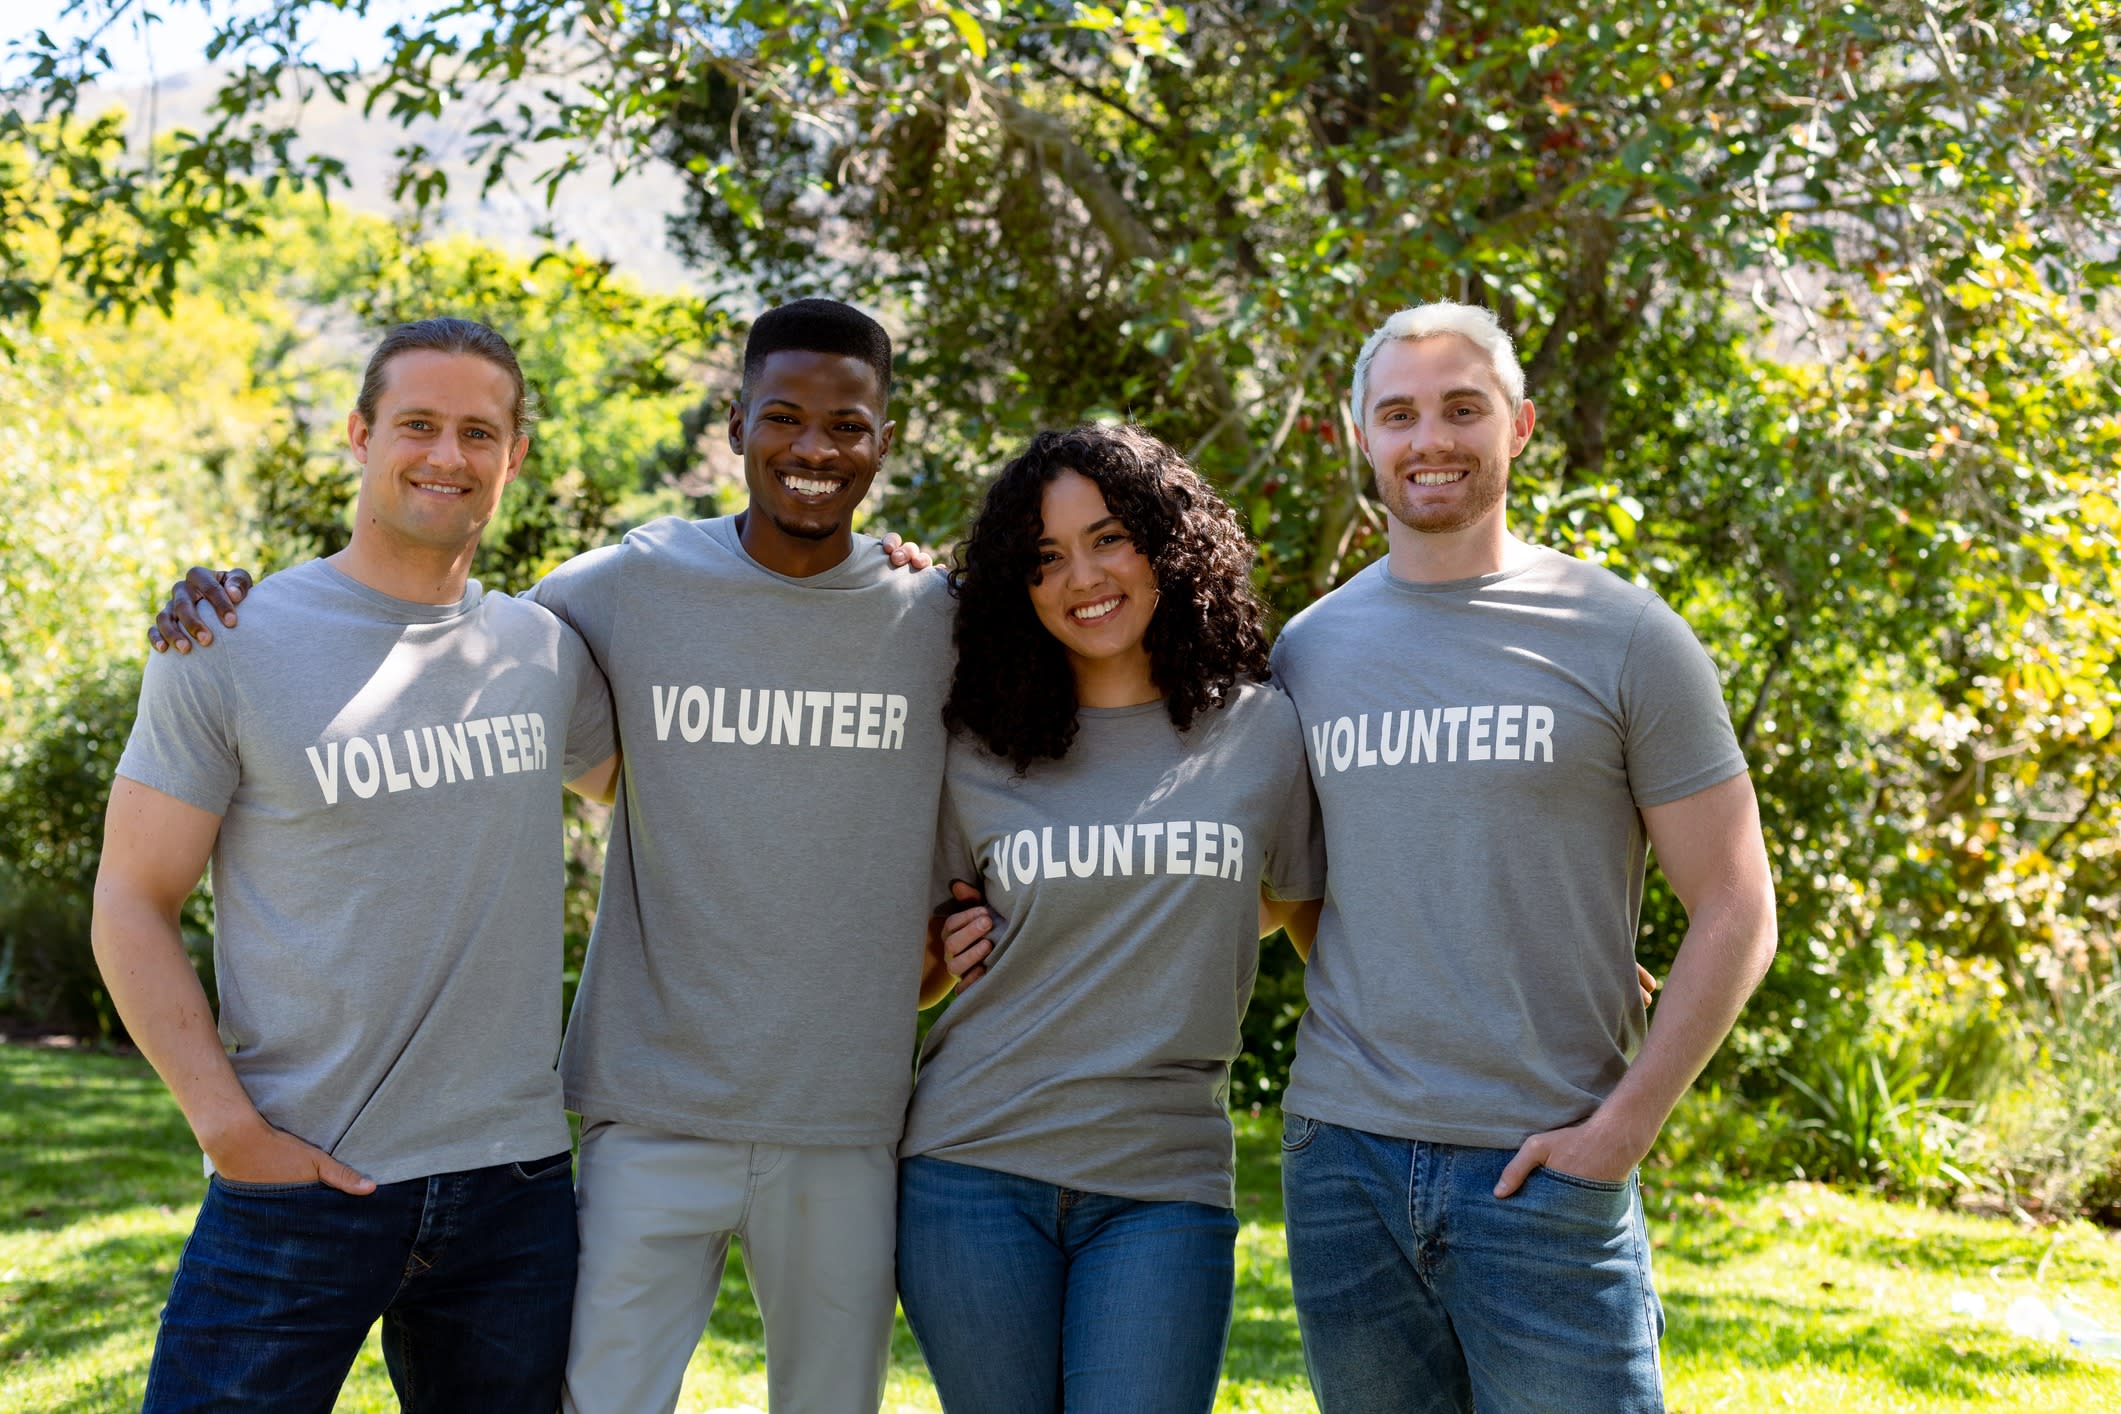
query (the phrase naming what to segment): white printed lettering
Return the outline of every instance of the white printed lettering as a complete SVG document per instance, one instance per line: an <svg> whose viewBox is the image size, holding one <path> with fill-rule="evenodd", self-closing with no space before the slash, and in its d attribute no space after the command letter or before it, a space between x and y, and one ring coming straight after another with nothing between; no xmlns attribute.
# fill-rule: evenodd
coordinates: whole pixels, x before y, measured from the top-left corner
<svg viewBox="0 0 2121 1414"><path fill-rule="evenodd" d="M855 745L863 749L877 749L880 744L880 725L883 712L883 699L881 694L865 692L858 695L859 702Z"/></svg>
<svg viewBox="0 0 2121 1414"><path fill-rule="evenodd" d="M373 798L380 786L380 772L374 751L366 739L354 738L346 743L344 750L345 770L347 783L361 799Z"/></svg>
<svg viewBox="0 0 2121 1414"><path fill-rule="evenodd" d="M697 684L686 687L682 695L679 713L679 728L682 738L688 742L700 742L707 734L709 701L706 691Z"/></svg>
<svg viewBox="0 0 2121 1414"><path fill-rule="evenodd" d="M735 728L725 721L726 688L716 685L712 695L712 712L709 736L714 743L733 743L737 740Z"/></svg>
<svg viewBox="0 0 2121 1414"><path fill-rule="evenodd" d="M1495 708L1491 705L1483 705L1470 708L1467 737L1467 760L1491 760L1490 733L1491 723Z"/></svg>
<svg viewBox="0 0 2121 1414"><path fill-rule="evenodd" d="M1110 877L1117 873L1131 878L1133 871L1133 848L1134 828L1131 824L1122 826L1103 825L1104 852L1103 875Z"/></svg>
<svg viewBox="0 0 2121 1414"><path fill-rule="evenodd" d="M305 749L315 773L326 804L331 806L337 802L338 742L327 742L322 756L314 745Z"/></svg>
<svg viewBox="0 0 2121 1414"><path fill-rule="evenodd" d="M1217 852L1220 841L1220 828L1217 822L1203 820L1195 822L1196 853L1192 872L1197 875L1215 876L1219 867Z"/></svg>
<svg viewBox="0 0 2121 1414"><path fill-rule="evenodd" d="M408 728L403 731L413 781L422 789L433 788L440 780L441 769L435 741L435 728L431 726L420 727L417 737L413 729ZM426 759L423 766L421 746L424 742Z"/></svg>
<svg viewBox="0 0 2121 1414"><path fill-rule="evenodd" d="M1219 877L1244 881L1244 838L1239 826L1226 822L1222 825L1223 839L1223 865Z"/></svg>
<svg viewBox="0 0 2121 1414"><path fill-rule="evenodd" d="M474 778L471 760L470 746L466 734L466 724L461 721L441 730L438 741L445 784L452 784L460 777L467 781Z"/></svg>
<svg viewBox="0 0 2121 1414"><path fill-rule="evenodd" d="M764 741L768 733L771 698L767 690L745 689L740 691L738 737L745 745L756 745ZM758 706L755 719L751 708L755 699Z"/></svg>
<svg viewBox="0 0 2121 1414"><path fill-rule="evenodd" d="M1494 753L1497 760L1519 760L1518 733L1519 722L1524 710L1523 705L1503 705L1497 708L1495 730Z"/></svg>
<svg viewBox="0 0 2121 1414"><path fill-rule="evenodd" d="M1552 709L1544 706L1532 705L1527 708L1526 735L1523 759L1529 761L1535 759L1535 748L1543 747L1545 751L1544 759L1551 763L1554 758L1551 736L1554 720Z"/></svg>

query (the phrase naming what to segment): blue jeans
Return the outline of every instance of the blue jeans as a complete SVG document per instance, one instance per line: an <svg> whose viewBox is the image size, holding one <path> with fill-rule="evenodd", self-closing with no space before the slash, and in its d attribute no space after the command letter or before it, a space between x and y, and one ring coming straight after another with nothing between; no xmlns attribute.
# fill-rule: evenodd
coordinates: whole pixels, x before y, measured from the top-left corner
<svg viewBox="0 0 2121 1414"><path fill-rule="evenodd" d="M1647 1236L1636 1181L1601 1182L1539 1169L1508 1199L1496 1199L1491 1191L1514 1151L1408 1141L1288 1114L1283 1137L1283 1181L1292 1283L1310 1380L1324 1414L1414 1414L1419 1410L1493 1414L1652 1414L1663 1409L1658 1352L1664 1317L1651 1283Z"/></svg>
<svg viewBox="0 0 2121 1414"><path fill-rule="evenodd" d="M252 1411L328 1414L369 1329L381 1318L386 1362L401 1405L408 1414L548 1414L557 1408L569 1334L577 1248L570 1154L561 1153L535 1163L509 1164L382 1185L367 1196L353 1196L320 1184L252 1185L212 1177L164 1310L147 1385L144 1414Z"/></svg>
<svg viewBox="0 0 2121 1414"><path fill-rule="evenodd" d="M901 1305L928 1364L945 1410L976 1414L1204 1414L1213 1404L1232 1312L1236 1218L1230 1209L1188 1202L1134 1200L1066 1189L1031 1179L922 1156L901 1161L897 1270Z"/></svg>

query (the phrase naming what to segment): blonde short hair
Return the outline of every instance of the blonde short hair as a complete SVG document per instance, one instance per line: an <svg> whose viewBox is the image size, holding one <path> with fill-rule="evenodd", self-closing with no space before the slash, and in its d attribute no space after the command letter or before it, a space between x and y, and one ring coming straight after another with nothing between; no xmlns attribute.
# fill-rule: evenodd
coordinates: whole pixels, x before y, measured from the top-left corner
<svg viewBox="0 0 2121 1414"><path fill-rule="evenodd" d="M1525 378L1510 338L1490 309L1448 301L1438 301L1403 309L1389 316L1366 340L1358 356L1353 374L1351 410L1358 426L1363 424L1369 370L1377 351L1388 341L1422 339L1443 334L1456 334L1469 340L1487 354L1513 410L1525 396Z"/></svg>

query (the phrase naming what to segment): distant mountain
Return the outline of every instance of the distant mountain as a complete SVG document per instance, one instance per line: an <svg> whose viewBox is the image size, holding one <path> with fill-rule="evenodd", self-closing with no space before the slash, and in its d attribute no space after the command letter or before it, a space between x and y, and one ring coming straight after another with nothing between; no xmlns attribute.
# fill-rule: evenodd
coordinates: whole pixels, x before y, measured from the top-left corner
<svg viewBox="0 0 2121 1414"><path fill-rule="evenodd" d="M493 114L484 105L466 103L403 128L380 114L364 119L357 104L340 104L324 93L304 103L289 94L286 112L297 112L302 151L332 155L346 163L353 187L332 197L358 210L396 215L390 194L400 163L397 151L411 141L424 145L449 178L449 197L427 215L433 230L468 233L520 253L539 248L535 228L548 223L562 236L652 289L701 289L703 277L683 263L668 248L666 221L682 204L681 182L661 163L633 172L614 185L615 166L599 158L566 180L549 209L536 174L564 155L559 143L528 148L505 183L482 195L483 170L465 160L475 129ZM83 106L90 112L113 102L128 110L134 142L144 143L151 133L200 128L227 70L206 66L164 79L152 87L105 89ZM520 98L495 92L494 111L512 112Z"/></svg>

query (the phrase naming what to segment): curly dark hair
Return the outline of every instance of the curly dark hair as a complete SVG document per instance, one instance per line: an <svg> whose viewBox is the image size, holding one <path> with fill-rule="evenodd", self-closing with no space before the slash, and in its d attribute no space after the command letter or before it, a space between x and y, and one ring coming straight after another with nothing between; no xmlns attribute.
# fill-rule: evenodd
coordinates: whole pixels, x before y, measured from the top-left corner
<svg viewBox="0 0 2121 1414"><path fill-rule="evenodd" d="M1038 759L1064 757L1077 731L1078 701L1066 652L1038 620L1027 589L1037 579L1044 488L1066 470L1092 480L1152 566L1160 597L1144 637L1154 680L1176 728L1188 730L1202 711L1222 706L1239 679L1267 680L1269 657L1265 609L1249 580L1255 552L1232 510L1175 450L1136 426L1090 425L1040 433L994 480L951 572L958 660L944 715L948 728L969 733L1021 771Z"/></svg>

